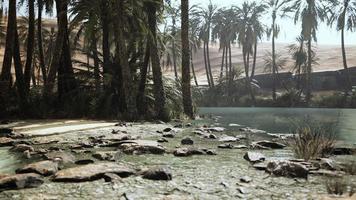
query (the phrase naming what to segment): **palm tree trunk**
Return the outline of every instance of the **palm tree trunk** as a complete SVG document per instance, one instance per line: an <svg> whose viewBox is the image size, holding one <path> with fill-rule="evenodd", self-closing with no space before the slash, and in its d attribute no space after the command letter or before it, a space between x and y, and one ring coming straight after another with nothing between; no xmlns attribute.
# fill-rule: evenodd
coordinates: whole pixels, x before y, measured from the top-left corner
<svg viewBox="0 0 356 200"><path fill-rule="evenodd" d="M225 51L226 49L224 45L223 50L222 59L221 64L220 77L221 81L223 77L224 64L225 56Z"/></svg>
<svg viewBox="0 0 356 200"><path fill-rule="evenodd" d="M101 0L102 4L101 9L101 19L102 37L102 41L103 61L103 74L106 74L110 72L111 70L110 52L109 37L109 13L108 9L109 5L108 4L108 0Z"/></svg>
<svg viewBox="0 0 356 200"><path fill-rule="evenodd" d="M311 89L312 85L311 81L312 63L312 40L311 35L308 40L308 61L306 77L306 101L308 105L309 105L311 98Z"/></svg>
<svg viewBox="0 0 356 200"><path fill-rule="evenodd" d="M344 71L345 91L345 95L347 95L347 92L351 90L351 81L349 76L349 72L347 63L347 59L345 47L345 24L344 24L341 30L341 41L342 51L343 61ZM346 13L346 11L343 12ZM344 16L345 18L345 13Z"/></svg>
<svg viewBox="0 0 356 200"><path fill-rule="evenodd" d="M253 79L255 75L256 62L257 56L257 44L258 46L257 39L254 45L254 49L253 62L251 74L251 79Z"/></svg>
<svg viewBox="0 0 356 200"><path fill-rule="evenodd" d="M204 56L204 61L206 73L208 84L209 87L211 87L211 83L210 79L209 70L207 62L206 48L206 44L204 40L203 46Z"/></svg>
<svg viewBox="0 0 356 200"><path fill-rule="evenodd" d="M134 90L133 85L134 87L133 80L133 79L128 61L126 42L123 31L124 29L123 20L124 18L123 14L124 10L124 3L123 1L119 1L118 3L117 1L117 7L119 15L115 23L117 23L115 27L115 35L116 49L121 69L122 77L122 83L125 99L128 118L132 120L137 118L136 92Z"/></svg>
<svg viewBox="0 0 356 200"><path fill-rule="evenodd" d="M182 93L183 101L184 113L192 119L194 118L193 108L192 104L191 87L190 64L190 57L189 36L189 0L181 0L181 26L182 54Z"/></svg>
<svg viewBox="0 0 356 200"><path fill-rule="evenodd" d="M197 86L199 86L198 83L195 71L193 59L193 52L191 48L190 51L190 60L192 72L196 87Z"/></svg>
<svg viewBox="0 0 356 200"><path fill-rule="evenodd" d="M152 67L154 87L155 107L157 118L166 121L170 120L169 119L168 113L166 107L166 98L164 89L163 84L161 67L160 66L160 62L157 44L157 17L156 13L157 9L155 4L151 3L147 3L148 9L148 22L150 31L152 36L148 39L150 46L150 54Z"/></svg>
<svg viewBox="0 0 356 200"><path fill-rule="evenodd" d="M141 115L145 114L146 112L145 90L146 86L147 78L148 67L150 59L150 47L148 42L146 45L144 60L140 70L140 80L138 90L137 103L138 113Z"/></svg>
<svg viewBox="0 0 356 200"><path fill-rule="evenodd" d="M211 87L214 87L214 80L211 66L210 59L209 40L210 42L210 26L209 24L208 33L208 39L206 45L207 58L209 73L211 85Z"/></svg>
<svg viewBox="0 0 356 200"><path fill-rule="evenodd" d="M44 58L43 45L42 26L42 20L43 4L43 0L38 0L38 12L37 31L37 40L39 61L40 67L42 74L43 84L46 85L47 77L47 72Z"/></svg>
<svg viewBox="0 0 356 200"><path fill-rule="evenodd" d="M29 11L28 9L29 15L29 22L28 29L27 46L26 50L27 52L26 57L26 61L24 74L25 88L27 94L30 87L31 77L31 72L34 48L35 36L35 4L34 6L35 2L34 0L28 0L28 5Z"/></svg>
<svg viewBox="0 0 356 200"><path fill-rule="evenodd" d="M100 92L100 71L99 60L97 46L97 39L94 37L93 36L92 43L92 51L94 63L94 74L95 84L96 92Z"/></svg>
<svg viewBox="0 0 356 200"><path fill-rule="evenodd" d="M225 52L225 73L226 79L228 79L230 74L228 73L230 73L229 70L228 63L229 65L228 60L228 58L232 56L230 55L229 54L228 49L228 45L226 45L225 50L226 54Z"/></svg>
<svg viewBox="0 0 356 200"><path fill-rule="evenodd" d="M272 35L272 80L273 84L272 85L272 95L273 101L276 101L276 62L275 57L276 59L275 44L275 19L273 19L273 22L272 27L273 25L272 32L273 32Z"/></svg>
<svg viewBox="0 0 356 200"><path fill-rule="evenodd" d="M176 48L175 40L176 38L175 39L176 34L175 23L175 19L173 16L173 23L172 38L172 49L173 63L175 78L177 81L178 79L177 64Z"/></svg>
<svg viewBox="0 0 356 200"><path fill-rule="evenodd" d="M3 94L8 94L8 92L12 85L12 77L11 73L12 59L14 50L14 46L15 32L17 28L16 25L16 0L9 0L8 17L7 25L6 38L6 42L4 55L2 69L0 77L1 85L0 92L2 93L1 96L3 96Z"/></svg>
<svg viewBox="0 0 356 200"><path fill-rule="evenodd" d="M15 69L16 81L16 85L19 97L20 106L25 113L26 113L27 97L26 88L24 79L23 68L21 60L20 47L17 28L15 31L14 45L14 52L13 56Z"/></svg>

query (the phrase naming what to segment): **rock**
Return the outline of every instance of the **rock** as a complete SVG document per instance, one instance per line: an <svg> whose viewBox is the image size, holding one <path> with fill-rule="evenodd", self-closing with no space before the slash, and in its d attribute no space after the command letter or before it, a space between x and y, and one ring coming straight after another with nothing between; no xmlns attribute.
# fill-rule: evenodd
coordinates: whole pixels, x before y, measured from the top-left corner
<svg viewBox="0 0 356 200"><path fill-rule="evenodd" d="M44 155L46 159L57 161L58 161L62 164L70 164L75 162L75 158L71 153L65 152L52 151Z"/></svg>
<svg viewBox="0 0 356 200"><path fill-rule="evenodd" d="M6 174L0 174L0 179L2 179L11 175Z"/></svg>
<svg viewBox="0 0 356 200"><path fill-rule="evenodd" d="M286 139L292 138L296 135L289 133L267 133L268 136L272 136L271 137L285 140Z"/></svg>
<svg viewBox="0 0 356 200"><path fill-rule="evenodd" d="M248 176L244 176L240 178L240 181L244 183L250 183L252 180L253 179Z"/></svg>
<svg viewBox="0 0 356 200"><path fill-rule="evenodd" d="M171 171L165 168L152 168L143 172L142 176L144 179L157 180L172 180L172 175Z"/></svg>
<svg viewBox="0 0 356 200"><path fill-rule="evenodd" d="M265 161L266 157L262 154L257 152L246 152L246 153L243 158L248 161L254 163Z"/></svg>
<svg viewBox="0 0 356 200"><path fill-rule="evenodd" d="M242 194L247 194L248 192L246 188L242 187L237 187L237 190Z"/></svg>
<svg viewBox="0 0 356 200"><path fill-rule="evenodd" d="M205 155L206 153L207 152L201 149L189 149L189 154L192 155Z"/></svg>
<svg viewBox="0 0 356 200"><path fill-rule="evenodd" d="M27 150L31 152L35 151L34 150L34 148L32 146L24 144L18 144L16 145L9 150L17 152L23 152Z"/></svg>
<svg viewBox="0 0 356 200"><path fill-rule="evenodd" d="M181 144L184 145L193 145L194 143L194 141L189 137L185 137L187 138L183 138L181 141Z"/></svg>
<svg viewBox="0 0 356 200"><path fill-rule="evenodd" d="M331 177L340 177L344 175L344 173L336 171L327 170L323 169L318 169L320 170L311 170L309 173L312 175L322 176Z"/></svg>
<svg viewBox="0 0 356 200"><path fill-rule="evenodd" d="M175 127L173 128L183 128L183 124L177 124L173 126Z"/></svg>
<svg viewBox="0 0 356 200"><path fill-rule="evenodd" d="M246 128L240 128L239 130L243 132L247 132L255 134L265 134L268 132L261 130L257 129L253 129L248 127Z"/></svg>
<svg viewBox="0 0 356 200"><path fill-rule="evenodd" d="M165 132L165 134L164 132L162 136L166 138L174 138L175 136L175 134L171 132Z"/></svg>
<svg viewBox="0 0 356 200"><path fill-rule="evenodd" d="M256 163L252 165L255 169L260 170L261 170L265 171L267 168L267 163L263 162L259 162L261 163Z"/></svg>
<svg viewBox="0 0 356 200"><path fill-rule="evenodd" d="M203 150L205 151L207 155L217 155L217 153L213 150L212 150L206 149L208 150Z"/></svg>
<svg viewBox="0 0 356 200"><path fill-rule="evenodd" d="M320 164L320 168L322 169L336 171L334 170L339 170L339 168L333 160L325 158L321 158L319 164Z"/></svg>
<svg viewBox="0 0 356 200"><path fill-rule="evenodd" d="M170 127L166 128L162 131L165 132L171 132L172 130L172 128L168 128Z"/></svg>
<svg viewBox="0 0 356 200"><path fill-rule="evenodd" d="M192 127L192 123L188 123L184 126L188 127Z"/></svg>
<svg viewBox="0 0 356 200"><path fill-rule="evenodd" d="M235 146L229 143L226 143L218 145L218 148L225 149L233 149L234 147Z"/></svg>
<svg viewBox="0 0 356 200"><path fill-rule="evenodd" d="M122 149L123 152L129 154L142 154L146 153L157 154L164 154L165 152L165 148L155 141L145 140L127 140L129 141L124 141L120 144L119 148Z"/></svg>
<svg viewBox="0 0 356 200"><path fill-rule="evenodd" d="M218 137L217 136L213 134L208 134L210 135L203 136L209 139L217 139Z"/></svg>
<svg viewBox="0 0 356 200"><path fill-rule="evenodd" d="M276 176L281 176L295 178L303 178L307 179L308 178L309 170L303 165L299 163L287 161L271 161L267 164L267 168L266 171Z"/></svg>
<svg viewBox="0 0 356 200"><path fill-rule="evenodd" d="M156 141L160 143L165 143L170 142L168 140L164 138L161 138Z"/></svg>
<svg viewBox="0 0 356 200"><path fill-rule="evenodd" d="M122 181L122 178L116 174L112 173L106 173L103 175L103 180L104 178L105 182L118 182Z"/></svg>
<svg viewBox="0 0 356 200"><path fill-rule="evenodd" d="M235 137L229 136L224 136L220 138L219 137L219 142L235 142L239 141L239 139Z"/></svg>
<svg viewBox="0 0 356 200"><path fill-rule="evenodd" d="M334 155L351 155L356 154L356 150L355 148L341 147L336 147L332 149L331 154Z"/></svg>
<svg viewBox="0 0 356 200"><path fill-rule="evenodd" d="M9 128L0 128L0 137L5 137L9 136L13 133L13 129Z"/></svg>
<svg viewBox="0 0 356 200"><path fill-rule="evenodd" d="M96 152L96 153L92 155L95 158L102 161L106 160L107 161L115 161L114 157L114 153L112 152Z"/></svg>
<svg viewBox="0 0 356 200"><path fill-rule="evenodd" d="M245 149L249 148L245 145L238 145L234 146L234 149Z"/></svg>
<svg viewBox="0 0 356 200"><path fill-rule="evenodd" d="M221 127L208 127L210 128L205 128L205 130L212 132L224 132L225 130L225 128Z"/></svg>
<svg viewBox="0 0 356 200"><path fill-rule="evenodd" d="M41 176L37 174L33 173L28 173L26 174L18 174L10 176L7 176L1 179L0 180L0 191L6 190L19 189L28 188L32 188L37 187L44 183L44 182Z"/></svg>
<svg viewBox="0 0 356 200"><path fill-rule="evenodd" d="M82 159L84 160L79 160L75 161L75 164L78 165L85 165L94 163L94 161L90 159Z"/></svg>
<svg viewBox="0 0 356 200"><path fill-rule="evenodd" d="M201 136L205 135L204 131L200 130L195 130L194 132L193 130L193 134Z"/></svg>
<svg viewBox="0 0 356 200"><path fill-rule="evenodd" d="M16 173L22 174L25 173L36 173L45 176L49 176L55 174L58 170L58 163L48 160L44 161L42 161L30 164L20 169L16 170Z"/></svg>
<svg viewBox="0 0 356 200"><path fill-rule="evenodd" d="M240 127L242 125L231 123L228 125L231 127Z"/></svg>
<svg viewBox="0 0 356 200"><path fill-rule="evenodd" d="M5 137L0 137L0 147L8 146L12 146L14 143L13 139Z"/></svg>
<svg viewBox="0 0 356 200"><path fill-rule="evenodd" d="M117 174L119 176L123 178L134 174L136 172L135 171L125 166L116 164L117 163L99 163L97 164L91 164L70 168L68 168L60 171L56 173L53 180L57 182L79 182L92 181L100 179L104 177L104 174L109 173Z"/></svg>
<svg viewBox="0 0 356 200"><path fill-rule="evenodd" d="M176 149L173 153L174 156L181 157L185 157L190 156L192 155L190 150L187 148L178 148L180 149Z"/></svg>
<svg viewBox="0 0 356 200"><path fill-rule="evenodd" d="M274 142L265 140L263 141L258 141L253 143L253 144L268 148L275 149L282 149L286 147L286 145L276 142Z"/></svg>

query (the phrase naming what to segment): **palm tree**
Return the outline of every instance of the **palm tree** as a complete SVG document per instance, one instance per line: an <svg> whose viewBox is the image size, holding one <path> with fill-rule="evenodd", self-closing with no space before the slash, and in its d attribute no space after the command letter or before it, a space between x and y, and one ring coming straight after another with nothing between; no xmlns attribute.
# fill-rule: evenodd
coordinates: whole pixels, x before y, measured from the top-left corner
<svg viewBox="0 0 356 200"><path fill-rule="evenodd" d="M269 38L272 37L272 65L272 74L273 78L272 95L274 102L276 99L276 70L277 72L276 65L276 52L275 41L278 37L279 36L280 28L278 24L277 23L277 18L283 18L287 17L287 14L292 11L287 5L289 1L290 0L267 0L266 3L268 10L269 15L272 17L272 22L271 26L267 31L267 35Z"/></svg>
<svg viewBox="0 0 356 200"><path fill-rule="evenodd" d="M150 37L148 38L150 49L150 53L151 63L153 75L154 88L155 106L156 114L158 119L164 120L168 120L169 117L167 112L166 105L166 100L164 88L163 89L162 73L160 65L160 61L158 52L157 27L157 11L163 3L161 0L156 0L154 1L148 1L145 5L147 9L148 20L148 24L150 31Z"/></svg>
<svg viewBox="0 0 356 200"><path fill-rule="evenodd" d="M356 1L354 0L343 0L341 1L336 1L334 2L338 5L335 7L333 7L329 9L331 15L329 21L328 21L331 26L336 22L336 27L338 31L341 31L341 43L343 62L344 71L345 83L345 94L349 91L351 90L351 81L349 75L345 45L345 29L349 30L353 30L356 26L355 21L356 23Z"/></svg>
<svg viewBox="0 0 356 200"><path fill-rule="evenodd" d="M192 108L191 86L190 65L190 55L189 34L189 0L181 0L181 26L182 32L181 30L182 46L182 91L183 101L184 113L191 118L194 118L193 107Z"/></svg>
<svg viewBox="0 0 356 200"><path fill-rule="evenodd" d="M312 43L313 41L317 42L316 34L319 26L319 21L324 21L326 18L326 7L332 8L331 2L328 0L293 0L292 5L288 8L295 11L294 20L295 24L300 20L302 24L302 30L301 34L306 41L307 39L307 46L308 50L307 52L308 58L308 62L306 76L306 101L309 105L311 98L311 89L312 85L311 79L313 54L312 53Z"/></svg>

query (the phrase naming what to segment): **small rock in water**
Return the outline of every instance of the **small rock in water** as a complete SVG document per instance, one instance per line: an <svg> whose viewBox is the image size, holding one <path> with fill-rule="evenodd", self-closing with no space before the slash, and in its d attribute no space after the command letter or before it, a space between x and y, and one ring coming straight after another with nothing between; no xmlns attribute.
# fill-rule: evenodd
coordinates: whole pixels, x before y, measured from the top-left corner
<svg viewBox="0 0 356 200"><path fill-rule="evenodd" d="M75 157L70 153L66 152L62 152L52 151L54 152L50 152L44 155L46 159L52 160L56 160L60 161L61 164L70 164L75 162Z"/></svg>
<svg viewBox="0 0 356 200"><path fill-rule="evenodd" d="M15 189L32 188L37 187L44 183L44 182L41 176L37 174L33 173L28 173L26 174L18 174L10 176L7 176L1 179L0 180L0 191Z"/></svg>
<svg viewBox="0 0 356 200"><path fill-rule="evenodd" d="M244 159L250 162L254 163L261 162L265 161L266 157L262 154L257 152L248 152L244 155Z"/></svg>
<svg viewBox="0 0 356 200"><path fill-rule="evenodd" d="M265 140L261 141L258 141L253 143L253 145L257 145L268 148L275 149L282 149L286 147L286 145L276 142L269 141Z"/></svg>
<svg viewBox="0 0 356 200"><path fill-rule="evenodd" d="M267 164L267 168L266 171L277 176L281 176L295 178L303 178L307 179L309 172L309 170L303 165L299 163L287 161L271 161Z"/></svg>
<svg viewBox="0 0 356 200"><path fill-rule="evenodd" d="M95 158L102 161L106 160L107 161L115 161L114 158L114 156L112 152L96 152L96 153L92 155Z"/></svg>
<svg viewBox="0 0 356 200"><path fill-rule="evenodd" d="M235 146L229 143L223 143L225 144L221 144L217 147L219 148L224 149L233 149L234 147Z"/></svg>
<svg viewBox="0 0 356 200"><path fill-rule="evenodd" d="M259 163L253 164L253 167L258 170L263 170L264 172L267 168L267 164L265 162L261 162Z"/></svg>
<svg viewBox="0 0 356 200"><path fill-rule="evenodd" d="M239 141L239 139L235 137L229 136L224 136L220 138L219 141L220 142L235 142Z"/></svg>
<svg viewBox="0 0 356 200"><path fill-rule="evenodd" d="M171 171L165 168L152 168L147 170L142 173L143 175L141 176L145 179L156 180L172 180L172 175Z"/></svg>
<svg viewBox="0 0 356 200"><path fill-rule="evenodd" d="M231 127L240 127L242 125L232 123L228 125Z"/></svg>
<svg viewBox="0 0 356 200"><path fill-rule="evenodd" d="M189 137L185 137L187 138L183 138L181 141L181 144L184 145L193 145L194 143L194 141Z"/></svg>
<svg viewBox="0 0 356 200"><path fill-rule="evenodd" d="M176 136L171 132L165 132L165 134L164 132L162 136L168 138L173 138Z"/></svg>
<svg viewBox="0 0 356 200"><path fill-rule="evenodd" d="M176 149L173 153L174 156L181 157L186 157L192 155L190 150L187 148L178 148L180 149Z"/></svg>
<svg viewBox="0 0 356 200"><path fill-rule="evenodd" d="M240 178L240 181L244 183L249 183L253 180L251 178L247 176L244 176Z"/></svg>
<svg viewBox="0 0 356 200"><path fill-rule="evenodd" d="M0 147L8 146L12 146L14 143L13 139L5 137L0 137Z"/></svg>
<svg viewBox="0 0 356 200"><path fill-rule="evenodd" d="M16 173L22 173L20 174L27 173L36 173L45 176L49 176L55 174L58 170L58 163L53 161L47 160L46 161L42 161L30 164L20 169L16 170Z"/></svg>
<svg viewBox="0 0 356 200"><path fill-rule="evenodd" d="M75 161L75 164L78 165L85 165L94 163L94 161L90 159L82 159L84 160L79 160Z"/></svg>
<svg viewBox="0 0 356 200"><path fill-rule="evenodd" d="M18 144L16 145L9 150L17 152L23 152L27 150L31 152L35 151L33 150L35 149L31 146L24 144Z"/></svg>
<svg viewBox="0 0 356 200"><path fill-rule="evenodd" d="M106 173L103 175L103 180L104 178L105 182L118 182L122 181L122 178L116 174L112 173Z"/></svg>
<svg viewBox="0 0 356 200"><path fill-rule="evenodd" d="M209 134L207 137L207 138L212 139L217 139L217 136L213 134Z"/></svg>
<svg viewBox="0 0 356 200"><path fill-rule="evenodd" d="M156 141L160 143L165 143L170 142L168 140L164 138L161 138Z"/></svg>
<svg viewBox="0 0 356 200"><path fill-rule="evenodd" d="M164 132L168 132L172 131L172 128L168 128L170 127L166 128L162 131Z"/></svg>
<svg viewBox="0 0 356 200"><path fill-rule="evenodd" d="M224 132L225 130L225 128L221 127L209 127L211 128L206 128L206 130L213 132Z"/></svg>
<svg viewBox="0 0 356 200"><path fill-rule="evenodd" d="M245 145L238 145L234 146L234 149L245 149L249 148Z"/></svg>

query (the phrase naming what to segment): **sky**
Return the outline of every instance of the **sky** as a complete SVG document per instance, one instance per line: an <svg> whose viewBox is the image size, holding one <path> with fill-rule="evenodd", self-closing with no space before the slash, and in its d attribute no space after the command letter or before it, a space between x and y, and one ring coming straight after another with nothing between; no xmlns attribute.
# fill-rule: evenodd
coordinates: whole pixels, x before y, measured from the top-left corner
<svg viewBox="0 0 356 200"><path fill-rule="evenodd" d="M301 30L301 25L294 25L293 19L283 19L278 22L281 28L281 31L277 42L282 43L293 43L296 37L300 34ZM317 43L321 45L335 45L340 44L341 39L340 33L332 28L328 27L324 24L320 24L317 36L318 40ZM240 5L246 0L211 0L213 4L217 5L219 7L228 7L232 5ZM345 41L346 45L356 45L356 32L353 33L348 31L345 35ZM199 4L202 6L206 6L209 4L209 0L190 0L190 5ZM262 19L266 25L271 23L271 18ZM262 2L262 0L254 0L257 2ZM176 3L180 0L172 0ZM268 41L265 37L264 42Z"/></svg>

